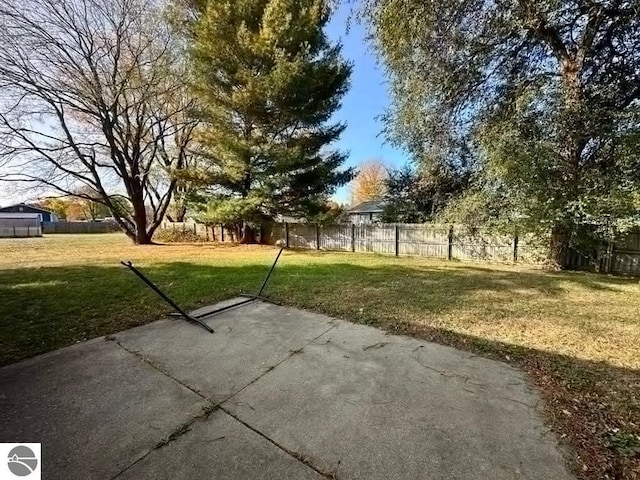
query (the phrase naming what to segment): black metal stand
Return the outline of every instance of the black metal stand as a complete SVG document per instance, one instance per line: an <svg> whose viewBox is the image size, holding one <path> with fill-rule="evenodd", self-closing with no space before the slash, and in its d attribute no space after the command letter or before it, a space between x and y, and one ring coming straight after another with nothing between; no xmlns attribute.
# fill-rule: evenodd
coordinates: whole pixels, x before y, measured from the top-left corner
<svg viewBox="0 0 640 480"><path fill-rule="evenodd" d="M260 297L267 284L274 269L284 249L282 248L281 248L278 253L260 289L256 295L256 297Z"/></svg>
<svg viewBox="0 0 640 480"><path fill-rule="evenodd" d="M204 328L210 333L214 333L214 330L205 323L195 317L191 316L185 312L171 299L163 292L150 280L135 267L133 265L130 261L128 262L120 261L121 264L128 268L146 284L167 303L177 310L178 314L187 320L196 323Z"/></svg>
<svg viewBox="0 0 640 480"><path fill-rule="evenodd" d="M278 253L258 293L256 294L242 294L238 296L245 297L245 300L210 311L194 316L195 319L206 317L220 313L252 302L256 300L270 301L261 296L271 276L282 253L285 248L281 248ZM170 315L177 316L181 314L176 312Z"/></svg>
<svg viewBox="0 0 640 480"><path fill-rule="evenodd" d="M256 300L270 301L261 296L271 276L284 249L281 247L272 265L257 294L245 294L239 295L247 298L234 304L229 305L198 315L193 316L186 313L171 299L163 292L150 280L129 262L120 261L120 263L128 268L135 274L157 294L177 311L170 314L172 316L180 316L187 320L198 324L211 333L215 331L205 323L200 320L200 318L211 316L252 302Z"/></svg>

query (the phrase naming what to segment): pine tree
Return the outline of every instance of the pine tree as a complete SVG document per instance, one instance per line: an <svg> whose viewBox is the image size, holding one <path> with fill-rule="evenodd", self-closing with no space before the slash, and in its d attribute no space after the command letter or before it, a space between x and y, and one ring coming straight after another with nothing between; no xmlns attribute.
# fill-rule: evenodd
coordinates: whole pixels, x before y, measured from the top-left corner
<svg viewBox="0 0 640 480"><path fill-rule="evenodd" d="M341 57L341 45L330 43L323 31L331 12L324 0L210 0L204 5L200 2L192 4L196 20L191 29L193 39L191 61L197 81L193 88L203 107L199 114L206 127L200 139L207 160L204 175L209 186L206 213L210 220L222 223L244 223L245 241L251 241L251 231L246 224L277 215L310 216L319 213L326 204L326 199L335 189L351 180L353 173L351 169L341 169L346 154L329 148L345 129L344 123L329 123L348 87L352 66Z"/></svg>

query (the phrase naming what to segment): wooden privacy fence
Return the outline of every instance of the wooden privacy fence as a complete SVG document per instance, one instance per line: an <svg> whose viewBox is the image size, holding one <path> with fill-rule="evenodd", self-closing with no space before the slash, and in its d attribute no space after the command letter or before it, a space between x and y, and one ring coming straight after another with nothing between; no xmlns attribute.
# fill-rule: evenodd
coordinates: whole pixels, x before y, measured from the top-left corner
<svg viewBox="0 0 640 480"><path fill-rule="evenodd" d="M102 222L72 222L60 221L56 222L42 222L42 233L47 234L61 234L70 233L74 234L91 233L109 233L122 231L121 230L118 225L113 222L106 221Z"/></svg>
<svg viewBox="0 0 640 480"><path fill-rule="evenodd" d="M567 268L576 269L593 270L604 273L611 273L631 275L640 275L640 232L632 232L604 243L590 252L579 251L575 249L570 249L567 256L566 264Z"/></svg>
<svg viewBox="0 0 640 480"><path fill-rule="evenodd" d="M636 275L640 275L640 232L636 232L625 235L624 237L614 240L608 249L610 256L607 265L610 271L616 273L622 273Z"/></svg>
<svg viewBox="0 0 640 480"><path fill-rule="evenodd" d="M493 235L485 233L467 234L464 229L448 225L424 224L404 224L322 225L291 223L281 223L262 226L263 243L272 244L278 243L290 248L299 248L377 253L395 255L406 255L453 259L464 259L506 261L536 261L540 256L540 252L531 243L531 238L521 238L517 236Z"/></svg>
<svg viewBox="0 0 640 480"><path fill-rule="evenodd" d="M263 225L256 233L260 243L273 245L278 244L291 248L376 253L394 255L420 256L447 259L537 263L544 261L546 240L542 241L531 234L523 235L501 235L479 230L471 232L465 226L430 224L362 224L320 225L305 223L272 223ZM567 258L566 266L575 269L586 269L621 274L640 275L640 233L632 233L609 243L591 256L571 249ZM218 225L213 227L192 223L177 223L165 222L161 228L177 231L191 231L206 241L234 242L238 240L236 231Z"/></svg>

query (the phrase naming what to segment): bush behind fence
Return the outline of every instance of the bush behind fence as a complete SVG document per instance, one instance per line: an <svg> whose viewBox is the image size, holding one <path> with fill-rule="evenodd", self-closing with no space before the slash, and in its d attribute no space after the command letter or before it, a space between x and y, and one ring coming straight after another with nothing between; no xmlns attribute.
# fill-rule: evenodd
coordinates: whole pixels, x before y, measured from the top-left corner
<svg viewBox="0 0 640 480"><path fill-rule="evenodd" d="M172 237L179 241L181 232L197 237L202 241L225 242L238 242L237 234L234 230L218 225L213 226L190 222L174 222L164 221L161 226L156 232L154 238L168 238Z"/></svg>

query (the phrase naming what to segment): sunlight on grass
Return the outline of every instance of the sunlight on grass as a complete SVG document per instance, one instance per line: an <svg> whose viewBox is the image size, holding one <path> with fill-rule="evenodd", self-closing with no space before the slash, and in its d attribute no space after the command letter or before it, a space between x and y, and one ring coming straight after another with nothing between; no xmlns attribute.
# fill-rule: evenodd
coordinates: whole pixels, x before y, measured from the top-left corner
<svg viewBox="0 0 640 480"><path fill-rule="evenodd" d="M68 283L63 281L51 280L53 281L42 282L38 282L20 283L8 286L8 288L13 290L28 289L35 289L45 287L59 286Z"/></svg>
<svg viewBox="0 0 640 480"><path fill-rule="evenodd" d="M434 326L463 334L567 355L587 360L604 361L621 367L640 368L640 323L637 306L640 302L640 286L637 280L571 272L554 273L523 266L454 262L431 259L313 251L286 251L267 292L279 301L353 320L365 317L380 323L414 323ZM46 316L55 328L58 321L67 324L69 311L77 315L70 320L88 324L86 329L97 334L139 323L165 313L168 309L118 263L122 259L131 260L189 308L242 292L256 290L276 252L274 247L203 244L133 246L123 234L101 234L97 235L53 235L37 238L0 241L0 270L5 288L0 290L0 296L5 296L0 312L18 323L31 321L33 316ZM39 306L19 307L34 302L34 294L40 294ZM61 346L76 339L60 334Z"/></svg>

